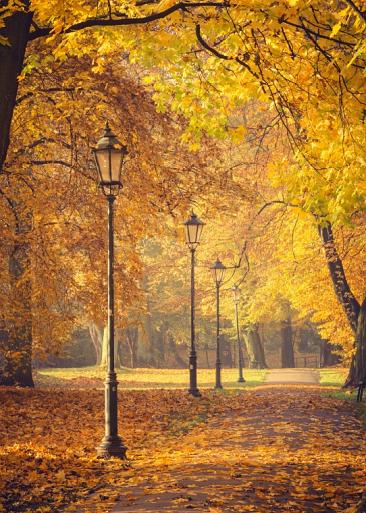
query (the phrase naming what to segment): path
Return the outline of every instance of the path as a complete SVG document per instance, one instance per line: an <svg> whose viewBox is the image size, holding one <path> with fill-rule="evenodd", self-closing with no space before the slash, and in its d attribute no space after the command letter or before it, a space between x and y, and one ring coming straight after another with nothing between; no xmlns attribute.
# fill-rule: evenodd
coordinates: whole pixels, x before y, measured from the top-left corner
<svg viewBox="0 0 366 513"><path fill-rule="evenodd" d="M274 369L268 370L265 379L265 384L319 384L319 372L315 370L305 369L298 369Z"/></svg>
<svg viewBox="0 0 366 513"><path fill-rule="evenodd" d="M150 462L142 466L136 456L133 463L134 471L126 484L119 489L119 502L110 510L114 513L166 513L194 511L201 513L328 513L353 512L366 485L366 454L365 433L355 414L355 404L320 395L319 389L308 387L266 387L234 396L232 404L210 418L207 423L198 425L178 443L174 440L151 450Z"/></svg>

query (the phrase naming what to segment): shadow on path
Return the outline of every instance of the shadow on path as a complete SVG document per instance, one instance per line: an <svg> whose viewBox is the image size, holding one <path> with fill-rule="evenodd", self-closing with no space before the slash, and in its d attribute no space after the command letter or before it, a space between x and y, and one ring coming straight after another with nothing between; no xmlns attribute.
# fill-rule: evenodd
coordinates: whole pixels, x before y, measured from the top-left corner
<svg viewBox="0 0 366 513"><path fill-rule="evenodd" d="M186 512L193 509L198 512L219 513L251 512L262 513L329 513L352 512L366 483L366 455L365 434L360 421L356 417L354 404L322 396L317 388L285 387L267 387L241 394L241 403L232 407L228 406L211 417L206 424L198 426L181 440L179 446L175 446L173 441L152 451L148 465L140 466L138 459L133 462L134 472L127 485L120 488L118 502L110 511L121 513ZM90 508L82 511L94 511Z"/></svg>

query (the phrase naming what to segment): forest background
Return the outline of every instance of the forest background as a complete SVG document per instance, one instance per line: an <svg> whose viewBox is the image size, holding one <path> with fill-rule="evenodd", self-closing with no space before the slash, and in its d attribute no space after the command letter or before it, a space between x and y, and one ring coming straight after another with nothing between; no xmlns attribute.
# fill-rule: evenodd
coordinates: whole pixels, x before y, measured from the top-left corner
<svg viewBox="0 0 366 513"><path fill-rule="evenodd" d="M118 332L122 364L134 366L185 365L184 348L188 341L189 262L181 225L193 207L206 224L198 254L197 291L198 342L201 366L213 344L214 286L208 269L218 256L231 269L221 295L227 363L233 359L228 341L235 336L231 287L237 283L241 287L240 324L250 366L266 366L263 348L282 349L282 365L291 366L294 341L300 351L316 352L321 346L324 364L331 348L351 369L346 383L353 386L366 377L363 356L366 342L365 319L365 160L365 15L359 2L286 1L194 2L150 1L81 2L7 1L0 11L0 147L1 271L1 383L32 385L32 364L57 363L54 356L80 352L80 346L94 345L94 362L103 363L106 274L106 205L102 194L97 192L91 152L106 118L129 150L116 217L116 287ZM80 345L70 350L70 340Z"/></svg>

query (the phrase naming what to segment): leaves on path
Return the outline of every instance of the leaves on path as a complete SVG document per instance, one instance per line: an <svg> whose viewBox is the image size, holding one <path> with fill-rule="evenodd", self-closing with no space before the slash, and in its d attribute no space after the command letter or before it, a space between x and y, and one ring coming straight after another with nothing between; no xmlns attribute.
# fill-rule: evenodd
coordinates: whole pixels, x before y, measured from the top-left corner
<svg viewBox="0 0 366 513"><path fill-rule="evenodd" d="M0 483L2 512L30 512L87 511L106 512L119 497L118 508L124 512L181 511L234 512L353 513L365 487L366 467L365 461L366 449L361 421L355 417L355 405L332 398L320 396L317 388L279 387L258 389L251 392L215 394L208 391L200 401L187 397L186 391L127 391L120 394L120 427L132 460L129 467L118 461L103 461L95 458L95 448L103 434L103 395L100 391L52 390L0 390L2 405L0 462L3 479Z"/></svg>

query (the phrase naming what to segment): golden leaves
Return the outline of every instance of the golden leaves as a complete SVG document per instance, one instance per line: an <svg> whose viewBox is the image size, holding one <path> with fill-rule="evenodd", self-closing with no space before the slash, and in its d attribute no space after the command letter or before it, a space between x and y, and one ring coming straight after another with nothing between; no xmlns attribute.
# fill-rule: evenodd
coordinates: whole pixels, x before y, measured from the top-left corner
<svg viewBox="0 0 366 513"><path fill-rule="evenodd" d="M103 391L38 390L34 391L1 390L0 395L5 408L2 412L0 466L6 466L5 481L0 482L0 503L7 513L12 513L14 507L40 512L55 511L65 508L70 512L81 507L91 511L110 508L120 495L120 507L132 506L142 511L150 511L147 506L151 500L158 504L168 493L170 512L186 506L190 509L226 512L232 511L265 513L269 510L296 513L352 510L363 488L366 471L365 463L366 445L360 434L362 430L351 405L328 397L321 397L314 387L302 391L300 387L258 390L250 393L205 394L200 401L192 401L184 391L165 391L125 392L120 395L120 418L123 436L129 449L132 467L124 468L121 462L96 460L95 447L101 439L103 424ZM14 431L14 418L19 422ZM35 431L34 426L41 428L41 432ZM191 422L199 417L199 423Z"/></svg>

